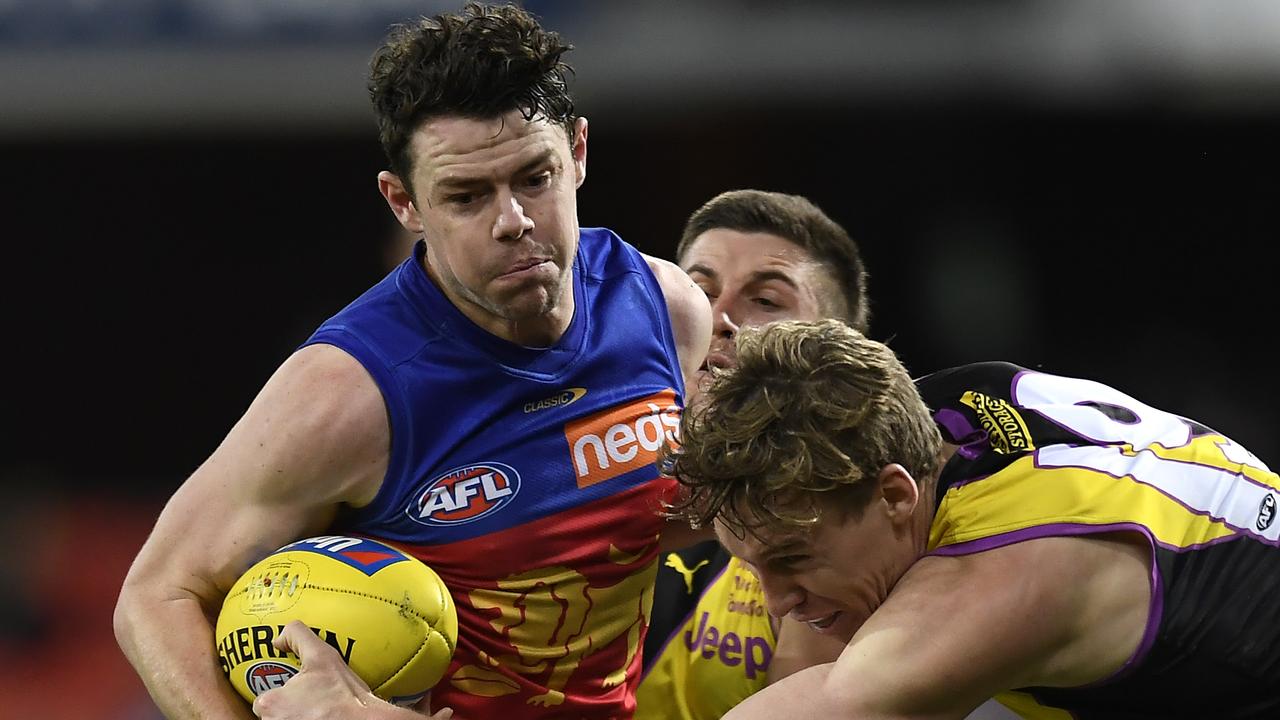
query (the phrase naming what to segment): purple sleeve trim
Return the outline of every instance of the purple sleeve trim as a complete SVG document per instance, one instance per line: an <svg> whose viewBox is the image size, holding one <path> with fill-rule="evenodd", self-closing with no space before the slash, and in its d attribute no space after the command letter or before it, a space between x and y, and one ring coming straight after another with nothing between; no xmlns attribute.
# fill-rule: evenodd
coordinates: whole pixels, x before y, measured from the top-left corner
<svg viewBox="0 0 1280 720"><path fill-rule="evenodd" d="M1150 530L1144 526L1136 523L1123 522L1098 525L1067 523L1055 523L1037 526L938 548L927 554L939 556L962 556L986 551L1028 540L1049 537L1079 536L1121 531L1139 532L1146 539L1151 552L1151 564L1150 581L1151 595L1147 622L1141 642L1136 650L1120 669L1108 677L1077 687L1084 688L1095 687L1115 682L1135 670L1145 658L1154 642L1163 612L1163 588L1155 550L1158 544Z"/></svg>
<svg viewBox="0 0 1280 720"><path fill-rule="evenodd" d="M1020 382L1024 377L1032 372L1031 370L1023 369L1016 373L1010 382L1009 391L1009 397L1014 401L1015 405L1018 404L1017 395L1017 389Z"/></svg>
<svg viewBox="0 0 1280 720"><path fill-rule="evenodd" d="M939 425L950 435L953 440L960 440L972 434L977 430L962 413L950 408L941 408L934 413L934 420Z"/></svg>
<svg viewBox="0 0 1280 720"><path fill-rule="evenodd" d="M950 408L943 408L933 413L933 419L948 437L947 441L959 445L958 454L968 460L976 459L986 452L988 437L986 432L973 426L963 413Z"/></svg>

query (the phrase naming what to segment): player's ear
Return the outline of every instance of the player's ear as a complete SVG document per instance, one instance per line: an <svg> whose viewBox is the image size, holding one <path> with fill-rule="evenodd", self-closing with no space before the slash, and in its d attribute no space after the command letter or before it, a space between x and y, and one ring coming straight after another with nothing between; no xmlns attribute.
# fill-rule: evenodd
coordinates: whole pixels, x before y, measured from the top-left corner
<svg viewBox="0 0 1280 720"><path fill-rule="evenodd" d="M910 522L920 498L919 486L913 477L902 465L894 463L881 468L877 480L884 509L891 522L895 524Z"/></svg>
<svg viewBox="0 0 1280 720"><path fill-rule="evenodd" d="M585 117L578 117L575 122L571 140L571 152L575 175L575 188L580 188L585 180L586 172L588 122Z"/></svg>
<svg viewBox="0 0 1280 720"><path fill-rule="evenodd" d="M414 198L400 177L389 171L384 170L378 173L377 179L379 190L396 218L405 229L416 234L424 233L422 222Z"/></svg>

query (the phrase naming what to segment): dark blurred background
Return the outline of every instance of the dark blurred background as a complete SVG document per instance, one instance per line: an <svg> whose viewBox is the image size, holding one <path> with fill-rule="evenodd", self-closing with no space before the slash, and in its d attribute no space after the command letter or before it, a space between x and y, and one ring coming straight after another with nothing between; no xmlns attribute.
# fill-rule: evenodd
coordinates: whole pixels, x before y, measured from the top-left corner
<svg viewBox="0 0 1280 720"><path fill-rule="evenodd" d="M590 120L588 179L580 195L581 224L608 226L645 251L669 258L687 214L719 191L747 186L805 194L861 241L872 274L873 336L890 341L916 374L975 360L999 359L1106 382L1160 408L1193 417L1229 435L1266 460L1280 463L1280 422L1269 410L1279 388L1268 353L1276 308L1272 263L1280 188L1280 4L1265 1L1127 0L919 2L597 1L524 2L573 43L578 107ZM0 603L0 658L12 671L0 685L0 717L148 719L154 712L111 641L109 615L119 581L164 501L218 442L277 364L321 321L380 278L404 248L374 181L384 165L363 84L367 60L389 23L461 3L379 0L0 0L0 229L17 258L6 263L10 348L7 437L0 469L10 500L0 512L0 580L14 589Z"/></svg>

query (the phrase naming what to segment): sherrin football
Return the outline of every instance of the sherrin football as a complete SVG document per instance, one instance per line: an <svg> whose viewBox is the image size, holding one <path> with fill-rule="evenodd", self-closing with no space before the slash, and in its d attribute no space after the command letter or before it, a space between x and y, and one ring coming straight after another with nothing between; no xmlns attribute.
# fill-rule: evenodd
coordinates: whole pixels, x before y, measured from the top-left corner
<svg viewBox="0 0 1280 720"><path fill-rule="evenodd" d="M362 538L323 535L285 545L245 571L225 599L215 627L215 641L222 668L237 691L250 703L257 695L282 684L301 669L297 656L274 649L273 640L289 621L300 620L337 651L378 697L400 705L412 705L440 680L450 662L457 639L457 613L444 582L424 563L386 544Z"/></svg>

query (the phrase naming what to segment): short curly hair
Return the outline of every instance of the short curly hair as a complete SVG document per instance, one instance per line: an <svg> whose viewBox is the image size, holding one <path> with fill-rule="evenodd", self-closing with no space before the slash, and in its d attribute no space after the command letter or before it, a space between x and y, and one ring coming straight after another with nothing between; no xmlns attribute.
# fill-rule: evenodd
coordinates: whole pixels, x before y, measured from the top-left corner
<svg viewBox="0 0 1280 720"><path fill-rule="evenodd" d="M684 496L668 513L704 527L717 518L735 532L792 529L815 523L825 498L844 511L859 515L870 501L875 479L883 467L896 462L923 483L938 471L943 438L906 369L888 346L867 338L840 320L784 321L742 329L737 341L737 368L716 371L710 385L682 417L680 447L666 452L663 468L684 486Z"/></svg>
<svg viewBox="0 0 1280 720"><path fill-rule="evenodd" d="M708 201L693 213L687 221L677 248L677 258L681 259L694 241L706 231L722 228L747 233L768 233L785 239L807 250L811 256L824 265L840 288L843 307L831 307L830 313L843 319L860 332L867 334L870 322L870 301L868 295L868 274L858 244L843 227L811 201L803 196L751 189L725 191Z"/></svg>
<svg viewBox="0 0 1280 720"><path fill-rule="evenodd" d="M371 60L368 87L379 127L379 139L392 171L408 185L413 164L409 146L413 131L428 118L450 115L481 119L494 118L516 109L528 120L540 118L562 126L571 139L576 117L566 78L574 71L561 57L572 48L555 33L543 29L533 15L513 5L492 6L470 1L461 11L420 18L417 22L395 25Z"/></svg>

